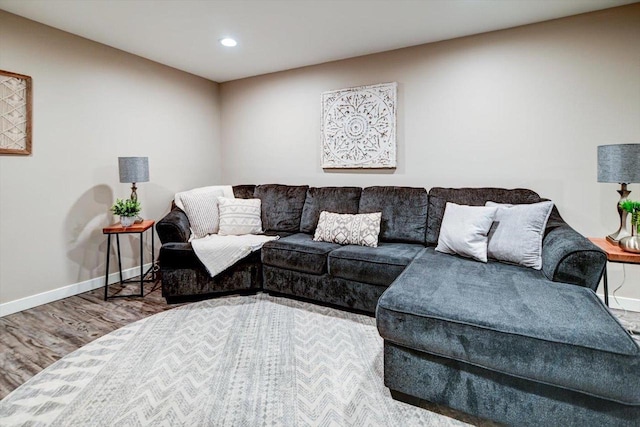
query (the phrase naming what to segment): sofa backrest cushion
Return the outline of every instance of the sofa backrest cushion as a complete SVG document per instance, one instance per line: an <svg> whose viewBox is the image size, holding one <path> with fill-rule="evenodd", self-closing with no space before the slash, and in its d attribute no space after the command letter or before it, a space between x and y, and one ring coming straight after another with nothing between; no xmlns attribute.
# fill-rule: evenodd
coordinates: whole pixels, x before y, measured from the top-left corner
<svg viewBox="0 0 640 427"><path fill-rule="evenodd" d="M301 218L300 228L300 232L313 234L317 226L319 217L322 211L344 214L354 214L358 213L360 199L362 191L361 187L311 187L307 191Z"/></svg>
<svg viewBox="0 0 640 427"><path fill-rule="evenodd" d="M248 199L254 198L254 191L256 187L256 185L237 185L233 186L233 190L234 196L237 198Z"/></svg>
<svg viewBox="0 0 640 427"><path fill-rule="evenodd" d="M382 218L380 236L380 241L392 242L425 243L428 201L426 189L422 188L384 186L386 187L368 187L363 189L360 200L359 213L365 213L382 212Z"/></svg>
<svg viewBox="0 0 640 427"><path fill-rule="evenodd" d="M487 201L505 204L522 204L537 203L543 201L537 193L531 190L525 189L477 188L450 188L434 187L429 190L428 213L426 243L429 245L437 245L438 238L446 204L447 201L461 205L484 206Z"/></svg>
<svg viewBox="0 0 640 427"><path fill-rule="evenodd" d="M275 184L257 185L254 191L254 197L261 199L262 203L262 226L265 231L299 232L300 227L300 222L308 188L308 185L298 186L292 186Z"/></svg>

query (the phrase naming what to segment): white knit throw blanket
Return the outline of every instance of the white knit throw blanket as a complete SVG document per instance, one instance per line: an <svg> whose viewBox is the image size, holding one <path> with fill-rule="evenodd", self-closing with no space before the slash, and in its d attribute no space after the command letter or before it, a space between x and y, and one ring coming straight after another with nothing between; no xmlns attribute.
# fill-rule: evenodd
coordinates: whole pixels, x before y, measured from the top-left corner
<svg viewBox="0 0 640 427"><path fill-rule="evenodd" d="M254 251L259 250L267 241L277 240L280 236L250 235L246 235L234 236L236 235L223 236L214 234L199 239L195 239L191 241L194 251L209 273L213 277L228 268Z"/></svg>

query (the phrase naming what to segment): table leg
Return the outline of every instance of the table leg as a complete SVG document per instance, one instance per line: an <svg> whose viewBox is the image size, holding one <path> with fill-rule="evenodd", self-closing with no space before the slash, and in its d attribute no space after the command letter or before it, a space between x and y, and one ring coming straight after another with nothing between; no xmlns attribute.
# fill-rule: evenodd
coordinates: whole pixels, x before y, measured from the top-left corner
<svg viewBox="0 0 640 427"><path fill-rule="evenodd" d="M105 283L104 298L105 302L107 300L108 296L108 286L109 270L110 250L111 238L111 234L108 234L107 248L106 261Z"/></svg>
<svg viewBox="0 0 640 427"><path fill-rule="evenodd" d="M116 234L117 246L118 263L119 269L120 283L122 287L124 284L122 271L121 260L121 255L119 238L119 234Z"/></svg>
<svg viewBox="0 0 640 427"><path fill-rule="evenodd" d="M152 245L152 265L151 269L152 273L152 279L155 283L156 278L155 263L155 251L154 244L155 238L154 229L152 226L151 230L152 238L151 247Z"/></svg>
<svg viewBox="0 0 640 427"><path fill-rule="evenodd" d="M609 306L609 302L608 287L607 264L605 264L604 274L603 278L604 290L604 298L605 304L608 308Z"/></svg>
<svg viewBox="0 0 640 427"><path fill-rule="evenodd" d="M140 235L140 296L143 297L143 292L144 275L145 277L144 270L144 259L143 240L144 232L141 232Z"/></svg>

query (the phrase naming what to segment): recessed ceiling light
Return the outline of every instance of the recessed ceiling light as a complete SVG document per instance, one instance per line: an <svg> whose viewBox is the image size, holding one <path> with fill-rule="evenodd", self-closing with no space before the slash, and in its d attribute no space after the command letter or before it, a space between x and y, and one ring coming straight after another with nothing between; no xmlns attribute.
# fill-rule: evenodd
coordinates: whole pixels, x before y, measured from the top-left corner
<svg viewBox="0 0 640 427"><path fill-rule="evenodd" d="M224 38L219 40L222 45L226 47L233 47L237 45L237 41L235 39L231 38Z"/></svg>

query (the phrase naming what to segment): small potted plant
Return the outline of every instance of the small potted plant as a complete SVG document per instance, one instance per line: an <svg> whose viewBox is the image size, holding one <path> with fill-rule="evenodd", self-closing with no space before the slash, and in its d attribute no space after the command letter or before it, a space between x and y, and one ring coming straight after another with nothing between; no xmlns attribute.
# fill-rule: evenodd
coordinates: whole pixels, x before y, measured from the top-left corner
<svg viewBox="0 0 640 427"><path fill-rule="evenodd" d="M123 227L128 227L132 225L135 221L137 217L141 210L141 206L138 200L126 199L117 199L115 203L111 208L111 211L116 215L120 215L120 222Z"/></svg>
<svg viewBox="0 0 640 427"><path fill-rule="evenodd" d="M619 245L625 251L636 253L640 253L640 237L637 236L640 234L640 202L626 199L620 202L620 208L631 214L631 225L632 235L625 237L620 240Z"/></svg>

